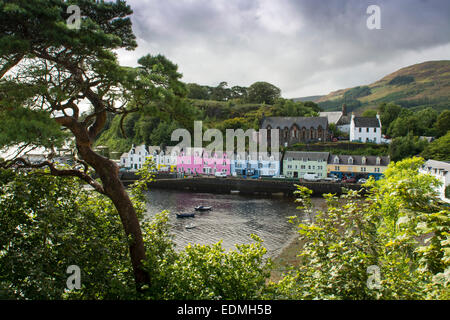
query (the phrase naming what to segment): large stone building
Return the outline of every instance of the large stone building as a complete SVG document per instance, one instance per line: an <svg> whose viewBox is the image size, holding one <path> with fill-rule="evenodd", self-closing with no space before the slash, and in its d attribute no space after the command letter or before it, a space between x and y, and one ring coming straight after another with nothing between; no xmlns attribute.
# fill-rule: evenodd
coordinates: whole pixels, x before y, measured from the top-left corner
<svg viewBox="0 0 450 320"><path fill-rule="evenodd" d="M261 129L267 129L268 145L271 145L271 129L279 129L279 140L280 146L290 146L296 143L306 143L322 141L329 141L328 122L327 117L268 117L263 119L261 126Z"/></svg>

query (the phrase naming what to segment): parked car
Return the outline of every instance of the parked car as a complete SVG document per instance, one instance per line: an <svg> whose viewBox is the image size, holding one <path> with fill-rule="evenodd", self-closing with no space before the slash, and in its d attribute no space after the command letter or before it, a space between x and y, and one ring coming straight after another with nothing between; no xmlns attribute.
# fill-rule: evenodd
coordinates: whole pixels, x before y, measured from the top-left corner
<svg viewBox="0 0 450 320"><path fill-rule="evenodd" d="M221 178L225 178L227 177L226 173L220 172L216 172L215 175L215 177Z"/></svg>
<svg viewBox="0 0 450 320"><path fill-rule="evenodd" d="M363 184L367 182L367 179L363 178L360 178L358 181L359 184Z"/></svg>
<svg viewBox="0 0 450 320"><path fill-rule="evenodd" d="M356 179L352 177L348 177L345 179L343 179L343 182L346 183L356 183Z"/></svg>
<svg viewBox="0 0 450 320"><path fill-rule="evenodd" d="M320 181L321 179L317 174L311 173L306 173L303 177L304 180L309 181Z"/></svg>
<svg viewBox="0 0 450 320"><path fill-rule="evenodd" d="M333 182L340 182L340 180L337 176L333 175L331 175L323 179L324 181Z"/></svg>

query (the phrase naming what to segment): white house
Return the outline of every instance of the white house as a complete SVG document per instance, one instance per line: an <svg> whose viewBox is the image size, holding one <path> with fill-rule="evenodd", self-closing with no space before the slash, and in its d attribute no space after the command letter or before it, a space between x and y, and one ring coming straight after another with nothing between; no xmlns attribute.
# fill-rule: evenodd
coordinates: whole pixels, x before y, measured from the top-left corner
<svg viewBox="0 0 450 320"><path fill-rule="evenodd" d="M427 160L419 170L419 172L434 175L440 182L441 180L442 184L439 188L438 192L441 199L446 202L450 202L450 199L446 198L445 193L445 189L450 183L450 162L439 161L433 160Z"/></svg>
<svg viewBox="0 0 450 320"><path fill-rule="evenodd" d="M379 144L382 142L381 137L381 129L382 127L379 114L377 114L376 118L370 117L356 117L352 113L350 124L350 141L359 142L371 142Z"/></svg>
<svg viewBox="0 0 450 320"><path fill-rule="evenodd" d="M122 154L120 158L120 163L122 167L128 168L133 171L140 169L141 169L146 159L146 158L150 156L149 150L146 148L145 144L138 146L136 146L133 144L129 152L127 153Z"/></svg>
<svg viewBox="0 0 450 320"><path fill-rule="evenodd" d="M177 160L178 152L178 148L174 147L167 147L163 150L159 151L160 152L156 154L155 161L156 167L158 171L169 172L176 172Z"/></svg>

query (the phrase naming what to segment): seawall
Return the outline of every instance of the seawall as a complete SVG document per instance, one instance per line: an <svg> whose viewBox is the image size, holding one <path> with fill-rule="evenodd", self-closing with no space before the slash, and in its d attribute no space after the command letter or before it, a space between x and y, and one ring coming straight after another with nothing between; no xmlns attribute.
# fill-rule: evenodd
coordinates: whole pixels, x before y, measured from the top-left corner
<svg viewBox="0 0 450 320"><path fill-rule="evenodd" d="M282 194L286 196L293 196L296 189L295 184L304 186L312 190L314 196L320 196L325 193L332 193L340 195L343 187L353 190L361 190L361 184L338 183L326 182L309 182L279 179L255 179L229 178L201 177L175 178L167 178L157 177L155 180L149 183L149 188L177 190L183 190L195 192L216 193L227 193L238 192L239 194L256 195L271 195ZM124 180L125 185L134 181Z"/></svg>

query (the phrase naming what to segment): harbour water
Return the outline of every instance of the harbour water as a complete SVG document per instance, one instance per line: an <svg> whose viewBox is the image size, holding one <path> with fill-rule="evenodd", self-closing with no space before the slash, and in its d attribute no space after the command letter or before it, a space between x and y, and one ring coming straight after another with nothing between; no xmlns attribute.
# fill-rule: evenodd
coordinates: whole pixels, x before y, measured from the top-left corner
<svg viewBox="0 0 450 320"><path fill-rule="evenodd" d="M148 201L148 216L151 217L164 210L169 210L171 229L175 237L175 242L179 250L189 244L212 244L222 240L225 250L234 249L236 244L251 243L250 235L255 234L264 240L264 245L269 256L273 257L279 254L284 247L290 242L295 235L295 226L288 222L288 217L294 215L302 217L302 212L296 209L297 205L292 198L276 197L269 198L265 197L245 196L233 194L221 194L197 193L181 191L161 190L153 189L147 193ZM177 218L175 213L185 213L187 212L196 212L195 218ZM212 211L198 212L194 211L194 207L199 205L212 206ZM195 228L186 229L186 225L195 224Z"/></svg>

